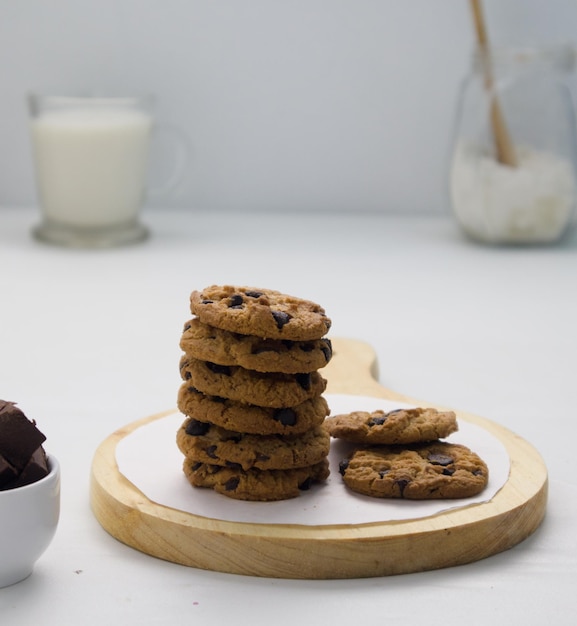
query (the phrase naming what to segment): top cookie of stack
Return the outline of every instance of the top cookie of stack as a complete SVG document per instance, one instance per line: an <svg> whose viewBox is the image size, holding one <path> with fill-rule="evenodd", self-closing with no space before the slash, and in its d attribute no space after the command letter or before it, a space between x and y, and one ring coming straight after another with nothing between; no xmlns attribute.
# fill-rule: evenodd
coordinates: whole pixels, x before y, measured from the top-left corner
<svg viewBox="0 0 577 626"><path fill-rule="evenodd" d="M294 497L313 482L322 481L328 476L327 456L330 438L322 426L329 409L323 396L327 381L316 371L325 366L332 357L331 341L324 337L332 325L323 308L313 302L267 289L215 285L190 294L190 307L194 318L185 325L180 342L183 353L180 363L180 372L184 382L179 390L178 407L187 417L177 435L178 446L185 455L184 472L194 486L210 487L228 496L240 499L270 500Z"/></svg>
<svg viewBox="0 0 577 626"><path fill-rule="evenodd" d="M255 335L262 338L283 339L299 341L322 338L330 329L331 323L322 307L310 301L283 294L277 291L244 287L220 286L215 285L200 291L193 291L190 297L191 311L203 322L222 329L246 335Z"/></svg>

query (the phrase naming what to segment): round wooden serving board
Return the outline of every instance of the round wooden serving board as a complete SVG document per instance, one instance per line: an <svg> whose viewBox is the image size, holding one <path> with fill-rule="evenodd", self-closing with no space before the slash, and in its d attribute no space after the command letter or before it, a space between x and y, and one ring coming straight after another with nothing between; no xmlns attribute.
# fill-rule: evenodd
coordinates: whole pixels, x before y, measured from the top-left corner
<svg viewBox="0 0 577 626"><path fill-rule="evenodd" d="M115 454L117 443L144 424L168 416L173 410L137 421L113 433L96 449L91 472L91 505L97 519L106 531L122 542L149 555L192 567L237 574L283 578L327 579L382 576L430 570L473 562L508 549L525 539L537 529L545 514L547 494L547 470L538 452L526 441L494 422L456 410L458 419L472 422L489 431L503 443L510 457L510 473L507 482L489 502L453 509L433 516L411 520L348 525L317 526L288 524L245 523L206 518L159 505L151 501L118 471ZM347 339L333 339L334 357L322 373L328 381L327 393L373 396L418 405L435 406L386 390L377 381L376 356L369 344Z"/></svg>

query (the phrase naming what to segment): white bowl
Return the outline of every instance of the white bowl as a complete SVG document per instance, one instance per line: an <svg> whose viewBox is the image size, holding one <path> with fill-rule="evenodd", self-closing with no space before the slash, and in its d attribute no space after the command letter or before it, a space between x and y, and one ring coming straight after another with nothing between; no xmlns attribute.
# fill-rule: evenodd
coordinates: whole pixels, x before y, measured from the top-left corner
<svg viewBox="0 0 577 626"><path fill-rule="evenodd" d="M47 455L50 473L40 480L30 484L10 490L0 491L0 588L14 584L28 577L32 572L34 564L45 551L53 539L58 524L60 509L60 465L55 457Z"/></svg>

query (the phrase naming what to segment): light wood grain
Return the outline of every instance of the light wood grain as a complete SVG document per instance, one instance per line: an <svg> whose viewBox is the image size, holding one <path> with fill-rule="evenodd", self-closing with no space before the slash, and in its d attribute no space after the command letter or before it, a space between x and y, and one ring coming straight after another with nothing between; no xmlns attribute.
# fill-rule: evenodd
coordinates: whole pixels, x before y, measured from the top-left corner
<svg viewBox="0 0 577 626"><path fill-rule="evenodd" d="M119 473L115 458L116 444L137 428L175 412L171 410L132 423L111 434L96 450L92 464L90 501L94 514L104 529L120 541L151 556L198 568L231 573L267 577L325 579L381 576L429 570L473 562L506 550L521 542L536 530L545 515L547 494L547 470L539 454L528 442L494 422L480 417L457 411L458 419L472 422L491 432L504 443L511 460L509 480L490 502L472 505L416 520L350 525L312 526L229 522L197 516L153 503ZM333 339L334 358L323 372L328 381L327 392L374 396L421 405L435 406L429 403L395 393L382 387L375 378L377 366L374 352L368 344L348 339Z"/></svg>

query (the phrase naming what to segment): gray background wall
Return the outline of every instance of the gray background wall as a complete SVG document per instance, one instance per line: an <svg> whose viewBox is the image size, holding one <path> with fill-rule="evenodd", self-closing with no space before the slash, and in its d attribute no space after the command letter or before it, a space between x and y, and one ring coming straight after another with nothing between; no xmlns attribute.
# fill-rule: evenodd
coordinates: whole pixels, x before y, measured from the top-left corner
<svg viewBox="0 0 577 626"><path fill-rule="evenodd" d="M189 139L191 158L183 181L165 197L151 197L148 204L197 209L442 212L447 209L446 174L457 92L468 67L474 39L468 0L0 0L0 207L36 204L24 96L30 90L50 91L153 92L158 96L157 112L160 122L181 129ZM493 43L577 42L577 3L573 0L484 0L487 22ZM154 171L159 180L170 167L171 151L161 143L153 156Z"/></svg>

